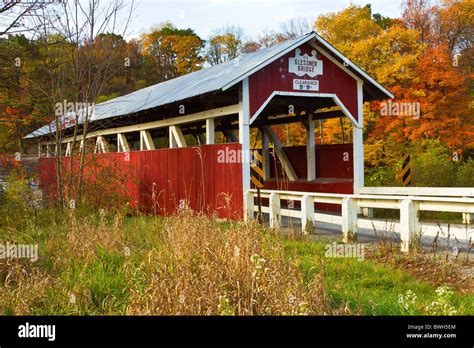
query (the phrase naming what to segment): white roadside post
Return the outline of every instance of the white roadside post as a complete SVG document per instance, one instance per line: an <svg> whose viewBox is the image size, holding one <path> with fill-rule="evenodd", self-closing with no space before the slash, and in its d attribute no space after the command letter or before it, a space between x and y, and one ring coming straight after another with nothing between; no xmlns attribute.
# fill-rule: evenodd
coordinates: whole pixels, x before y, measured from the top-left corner
<svg viewBox="0 0 474 348"><path fill-rule="evenodd" d="M355 200L351 198L346 197L342 199L341 209L342 223L343 242L346 243L357 240L357 205Z"/></svg>
<svg viewBox="0 0 474 348"><path fill-rule="evenodd" d="M245 191L244 192L244 197L243 201L244 205L244 222L247 223L254 219L254 196L252 191L247 190Z"/></svg>
<svg viewBox="0 0 474 348"><path fill-rule="evenodd" d="M313 232L314 222L314 201L313 197L307 195L303 195L301 199L301 220L303 233L306 235L310 234Z"/></svg>
<svg viewBox="0 0 474 348"><path fill-rule="evenodd" d="M281 208L280 197L281 196L276 193L271 193L269 197L270 217L269 216L270 226L272 228L277 228L281 227Z"/></svg>
<svg viewBox="0 0 474 348"><path fill-rule="evenodd" d="M405 199L400 202L400 228L401 250L403 252L409 252L413 237L416 235L418 228L419 221L418 220L418 204L410 199Z"/></svg>

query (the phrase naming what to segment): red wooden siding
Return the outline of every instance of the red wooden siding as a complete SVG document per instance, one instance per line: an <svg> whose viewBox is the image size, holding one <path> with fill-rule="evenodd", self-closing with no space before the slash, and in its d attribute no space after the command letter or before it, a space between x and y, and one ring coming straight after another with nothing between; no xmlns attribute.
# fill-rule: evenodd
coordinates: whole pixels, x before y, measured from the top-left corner
<svg viewBox="0 0 474 348"><path fill-rule="evenodd" d="M194 210L207 213L214 213L223 218L242 219L243 198L242 189L242 167L240 163L218 163L219 151L227 149L233 151L241 151L241 144L228 144L208 145L175 149L164 149L148 151L139 151L127 153L113 153L92 155L94 159L113 166L113 170L118 172L122 171L127 174L125 188L129 195L131 205L147 212L154 211L164 215L170 215L176 211L181 201L185 200L189 206ZM40 163L40 184L46 195L50 195L54 190L55 182L55 167L53 158L41 158ZM86 185L94 180L94 171L96 167L86 167ZM63 158L65 167L68 162L69 158Z"/></svg>
<svg viewBox="0 0 474 348"><path fill-rule="evenodd" d="M330 178L353 179L353 144L337 144L335 145L316 145L316 172L317 178ZM286 147L284 150L299 178L307 178L307 171L306 146L296 146L294 147ZM278 159L275 167L274 157L270 155L270 163L271 177L287 178L282 169Z"/></svg>
<svg viewBox="0 0 474 348"><path fill-rule="evenodd" d="M250 112L253 116L274 91L296 92L293 88L293 79L319 80L319 91L307 92L308 93L327 93L336 94L353 116L357 120L357 81L350 76L332 62L318 52L316 57L323 62L323 74L312 78L306 75L302 77L298 77L288 71L288 59L295 56L295 50L294 50L253 74L249 77ZM311 51L316 50L306 43L300 46L301 53L311 55Z"/></svg>

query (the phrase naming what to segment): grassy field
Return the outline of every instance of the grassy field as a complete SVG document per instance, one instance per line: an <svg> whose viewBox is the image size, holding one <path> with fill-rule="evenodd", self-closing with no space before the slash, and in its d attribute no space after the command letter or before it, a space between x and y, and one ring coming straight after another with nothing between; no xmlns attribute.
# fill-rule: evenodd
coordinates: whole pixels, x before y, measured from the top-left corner
<svg viewBox="0 0 474 348"><path fill-rule="evenodd" d="M472 279L464 279L458 271L462 261L432 260L429 255L418 254L406 257L391 248L389 253L386 245L374 245L367 249L364 261L353 258L333 258L325 256L326 246L333 242L325 239L307 240L293 237L285 239L261 226L227 222L193 215L189 211L170 218L136 216L128 217L119 213L93 213L40 211L35 214L5 214L0 227L0 243L38 244L39 258L36 262L24 259L0 259L0 314L67 315L106 315L111 314L170 315L389 315L474 314L474 294L472 290ZM425 266L425 271L413 272ZM426 272L434 276L426 278Z"/></svg>

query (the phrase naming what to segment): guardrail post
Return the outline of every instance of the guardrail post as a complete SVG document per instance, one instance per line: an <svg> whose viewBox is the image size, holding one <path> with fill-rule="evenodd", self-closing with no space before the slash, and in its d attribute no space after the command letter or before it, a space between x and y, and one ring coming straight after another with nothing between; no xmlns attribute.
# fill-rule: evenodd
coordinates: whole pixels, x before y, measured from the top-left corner
<svg viewBox="0 0 474 348"><path fill-rule="evenodd" d="M364 217L373 218L373 208L364 207L363 209L362 207L362 214Z"/></svg>
<svg viewBox="0 0 474 348"><path fill-rule="evenodd" d="M357 205L355 200L351 198L346 197L342 199L341 207L342 223L343 242L346 243L357 240Z"/></svg>
<svg viewBox="0 0 474 348"><path fill-rule="evenodd" d="M302 229L304 234L310 234L313 232L314 222L314 201L313 197L307 195L303 195L301 199L301 215Z"/></svg>
<svg viewBox="0 0 474 348"><path fill-rule="evenodd" d="M281 212L280 195L276 193L271 193L269 197L270 216L269 219L270 223L270 227L274 228L278 228L281 227Z"/></svg>
<svg viewBox="0 0 474 348"><path fill-rule="evenodd" d="M409 252L411 242L417 231L418 227L418 208L416 203L409 199L403 199L400 204L400 227L401 249L402 252Z"/></svg>
<svg viewBox="0 0 474 348"><path fill-rule="evenodd" d="M244 194L244 222L248 222L252 220L254 217L254 197L253 192L249 191L245 191Z"/></svg>
<svg viewBox="0 0 474 348"><path fill-rule="evenodd" d="M474 213L463 213L462 216L463 224L473 224L474 222Z"/></svg>

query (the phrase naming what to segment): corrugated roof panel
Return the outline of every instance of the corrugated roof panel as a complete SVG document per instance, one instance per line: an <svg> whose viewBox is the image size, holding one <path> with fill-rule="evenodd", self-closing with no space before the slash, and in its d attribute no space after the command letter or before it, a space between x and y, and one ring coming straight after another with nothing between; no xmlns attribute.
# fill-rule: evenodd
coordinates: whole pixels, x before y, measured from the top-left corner
<svg viewBox="0 0 474 348"><path fill-rule="evenodd" d="M108 118L126 115L180 101L208 93L228 88L240 82L243 78L283 55L288 51L299 46L310 39L314 38L328 48L332 54L345 61L346 59L341 53L314 32L311 32L296 38L268 48L262 49L256 52L242 56L237 59L207 68L142 89L131 93L96 105L90 120L91 122ZM385 96L393 98L392 94L353 63L349 61L349 65L355 73L365 79L379 90ZM47 125L24 137L31 138L49 134L55 131L54 125Z"/></svg>
<svg viewBox="0 0 474 348"><path fill-rule="evenodd" d="M309 33L296 38L268 48L262 49L256 52L242 56L235 60L226 62L166 81L96 105L93 113L90 119L91 122L108 118L130 114L183 100L204 94L219 90L233 82L237 83L241 81L238 79L256 67L265 63L286 50L305 41L315 33ZM25 137L30 138L48 134L55 129L50 125L46 125Z"/></svg>

